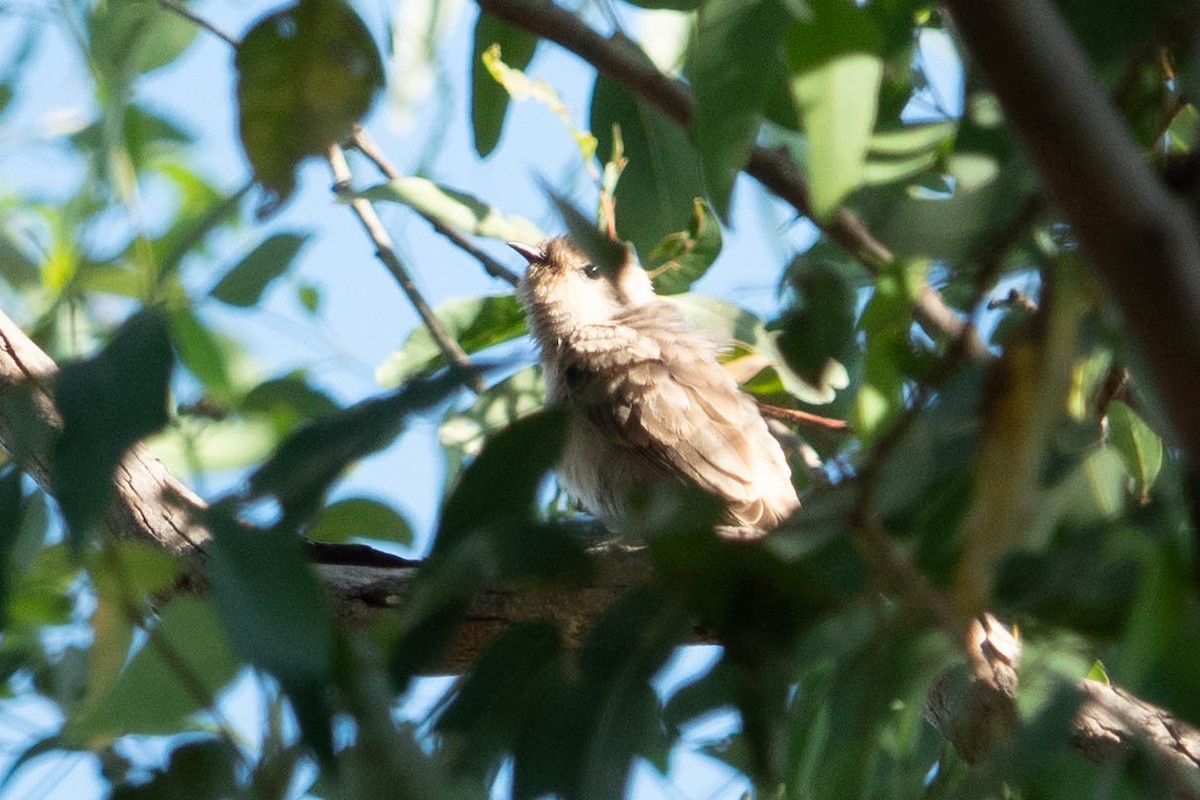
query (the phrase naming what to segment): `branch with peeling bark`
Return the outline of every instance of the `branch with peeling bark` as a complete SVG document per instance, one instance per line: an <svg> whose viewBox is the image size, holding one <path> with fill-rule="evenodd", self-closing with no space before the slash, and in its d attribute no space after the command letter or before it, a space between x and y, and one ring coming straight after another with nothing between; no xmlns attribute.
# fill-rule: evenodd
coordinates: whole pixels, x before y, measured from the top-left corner
<svg viewBox="0 0 1200 800"><path fill-rule="evenodd" d="M941 675L932 688L924 711L927 719L969 764L977 763L1002 744L1016 729L1021 645L1006 627L989 614L971 624L965 641L968 664L967 670L955 669ZM1166 773L1167 800L1195 800L1200 797L1200 730L1178 719L1168 711L1136 697L1119 686L1086 678L1075 686L1080 702L1069 726L1069 745L1093 763L1105 763L1125 756L1138 745L1148 749Z"/></svg>

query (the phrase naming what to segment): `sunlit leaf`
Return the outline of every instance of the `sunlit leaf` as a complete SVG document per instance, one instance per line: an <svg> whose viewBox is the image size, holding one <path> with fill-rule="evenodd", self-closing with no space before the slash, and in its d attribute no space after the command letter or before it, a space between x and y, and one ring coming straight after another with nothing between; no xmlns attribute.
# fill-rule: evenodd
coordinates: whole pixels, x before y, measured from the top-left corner
<svg viewBox="0 0 1200 800"><path fill-rule="evenodd" d="M198 31L195 24L168 10L152 0L113 0L95 6L88 20L90 39L90 54L96 66L105 76L122 84L131 79L135 74L148 72L166 65L175 60L194 39Z"/></svg>
<svg viewBox="0 0 1200 800"><path fill-rule="evenodd" d="M656 292L661 295L678 293L686 291L707 272L721 251L722 239L720 224L712 210L704 201L697 198L694 202L694 214L686 230L670 234L661 241L650 254L647 268L651 276Z"/></svg>
<svg viewBox="0 0 1200 800"><path fill-rule="evenodd" d="M792 94L800 113L808 139L808 173L813 211L818 218L827 218L860 183L875 121L883 65L878 53L880 45L878 30L864 11L851 4L824 3L813 22L793 22L787 40Z"/></svg>
<svg viewBox="0 0 1200 800"><path fill-rule="evenodd" d="M508 241L537 242L546 237L535 225L522 217L504 214L495 207L467 193L441 186L425 178L404 177L346 196L366 198L373 201L396 202L409 206L419 212L469 234Z"/></svg>
<svg viewBox="0 0 1200 800"><path fill-rule="evenodd" d="M1120 454L1135 482L1136 490L1142 504L1149 502L1149 493L1161 469L1164 456L1163 441L1128 405L1118 400L1113 400L1106 411L1113 445Z"/></svg>
<svg viewBox="0 0 1200 800"><path fill-rule="evenodd" d="M783 55L780 43L787 28L788 15L779 0L711 0L701 6L687 73L696 98L692 122L692 134L703 165L705 178L713 204L722 218L728 219L734 182L748 158L762 120L769 84L784 78Z"/></svg>
<svg viewBox="0 0 1200 800"><path fill-rule="evenodd" d="M238 45L235 65L238 76L237 94L241 143L257 180L269 195L258 211L261 217L273 212L293 194L296 168L305 157L323 154L330 145L349 135L353 125L367 112L378 89L383 85L383 65L373 39L357 14L340 0L303 0L257 20Z"/></svg>
<svg viewBox="0 0 1200 800"><path fill-rule="evenodd" d="M526 332L524 314L514 294L453 299L435 309L434 314L442 324L444 330L457 341L466 353L470 354L513 339ZM384 387L397 387L410 377L434 368L444 363L443 353L425 326L417 326L400 350L388 357L376 370L376 379Z"/></svg>

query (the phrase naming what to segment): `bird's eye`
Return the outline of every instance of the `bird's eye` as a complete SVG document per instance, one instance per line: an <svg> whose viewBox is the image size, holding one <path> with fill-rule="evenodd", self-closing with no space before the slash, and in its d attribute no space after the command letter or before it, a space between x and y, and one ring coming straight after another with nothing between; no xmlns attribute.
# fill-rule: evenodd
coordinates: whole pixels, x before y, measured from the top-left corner
<svg viewBox="0 0 1200 800"><path fill-rule="evenodd" d="M581 269L586 277L593 280L600 277L601 273L600 269L594 264L588 263Z"/></svg>

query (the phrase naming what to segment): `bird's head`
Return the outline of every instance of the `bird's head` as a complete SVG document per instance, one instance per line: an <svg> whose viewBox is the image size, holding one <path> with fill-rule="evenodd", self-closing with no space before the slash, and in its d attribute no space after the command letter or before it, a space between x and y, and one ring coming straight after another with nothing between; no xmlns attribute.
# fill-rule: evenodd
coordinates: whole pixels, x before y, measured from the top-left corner
<svg viewBox="0 0 1200 800"><path fill-rule="evenodd" d="M535 332L547 326L557 328L563 324L584 325L606 323L627 309L653 301L655 295L648 276L637 260L631 249L626 249L624 258L614 266L605 266L597 263L565 237L550 238L537 247L512 242L508 243L528 261L528 268L520 284L519 293Z"/></svg>

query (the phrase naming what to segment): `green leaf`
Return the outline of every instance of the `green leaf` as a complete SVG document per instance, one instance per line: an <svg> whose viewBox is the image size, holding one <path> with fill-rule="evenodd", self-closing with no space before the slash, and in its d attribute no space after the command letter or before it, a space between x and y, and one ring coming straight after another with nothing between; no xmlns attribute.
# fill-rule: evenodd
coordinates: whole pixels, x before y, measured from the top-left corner
<svg viewBox="0 0 1200 800"><path fill-rule="evenodd" d="M863 9L848 3L824 2L814 7L815 15L813 21L795 21L788 32L787 43L792 95L800 112L808 139L810 198L814 215L819 219L827 219L862 181L865 162L875 122L883 64L879 54L880 34Z"/></svg>
<svg viewBox="0 0 1200 800"><path fill-rule="evenodd" d="M388 504L362 496L339 501L325 508L305 532L306 537L312 540L324 542L346 542L353 538L362 538L391 541L404 545L411 545L413 541L413 531L407 520Z"/></svg>
<svg viewBox="0 0 1200 800"><path fill-rule="evenodd" d="M538 488L559 457L566 432L567 414L561 409L548 409L516 421L487 442L482 452L463 473L455 490L447 500L440 519L434 553L444 552L475 530L496 526L507 520L532 520Z"/></svg>
<svg viewBox="0 0 1200 800"><path fill-rule="evenodd" d="M532 60L539 38L481 11L475 25L471 66L471 120L475 149L480 158L486 158L494 149L499 140L511 97L507 90L494 80L482 62L482 54L494 44L498 44L507 64L516 70L524 70Z"/></svg>
<svg viewBox="0 0 1200 800"><path fill-rule="evenodd" d="M696 98L692 122L692 132L713 204L723 219L728 219L734 182L747 161L762 120L769 86L783 75L783 54L779 44L787 28L788 16L778 0L711 0L701 5L687 73Z"/></svg>
<svg viewBox="0 0 1200 800"><path fill-rule="evenodd" d="M708 204L697 198L694 202L694 213L687 230L673 233L664 238L651 253L648 269L657 293L663 295L685 292L706 273L718 256L722 247L722 235L719 221Z"/></svg>
<svg viewBox="0 0 1200 800"><path fill-rule="evenodd" d="M276 417L281 429L289 431L299 422L331 415L339 411L340 407L328 394L314 387L303 372L296 371L263 382L246 393L239 408L245 413L269 413Z"/></svg>
<svg viewBox="0 0 1200 800"><path fill-rule="evenodd" d="M363 198L376 202L397 202L409 207L424 215L472 235L497 239L536 242L546 237L532 222L520 216L503 214L499 209L470 194L443 186L421 177L403 177L358 192L346 193L345 198Z"/></svg>
<svg viewBox="0 0 1200 800"><path fill-rule="evenodd" d="M895 182L913 177L932 168L958 128L954 122L940 122L906 126L896 131L877 131L871 137L867 161L864 168L863 184L878 184Z"/></svg>
<svg viewBox="0 0 1200 800"><path fill-rule="evenodd" d="M851 355L854 347L856 297L840 272L832 268L816 265L808 269L791 271L797 301L783 316L783 326L778 342L780 350L787 363L801 376L813 384L817 383L831 361L842 361Z"/></svg>
<svg viewBox="0 0 1200 800"><path fill-rule="evenodd" d="M1149 503L1149 492L1159 474L1163 463L1164 449L1162 439L1126 404L1119 400L1113 400L1106 411L1112 444L1121 456L1134 480L1141 503Z"/></svg>
<svg viewBox="0 0 1200 800"><path fill-rule="evenodd" d="M451 409L439 429L439 439L446 455L448 480L453 480L467 460L478 455L489 437L520 419L541 409L545 403L545 387L540 367L530 366L517 372L481 393L471 407L464 411Z"/></svg>
<svg viewBox="0 0 1200 800"><path fill-rule="evenodd" d="M308 156L324 154L328 147L350 134L354 124L366 114L384 81L382 61L371 35L357 14L340 0L303 0L261 18L245 35L237 49L235 65L238 76L237 94L240 138L257 180L268 193L268 199L257 209L260 217L270 214L289 198L294 189L296 167Z"/></svg>
<svg viewBox="0 0 1200 800"><path fill-rule="evenodd" d="M22 473L9 463L0 474L0 629L7 629L8 606L13 584L11 576L13 552L23 528L22 524L22 491L21 487Z"/></svg>
<svg viewBox="0 0 1200 800"><path fill-rule="evenodd" d="M89 56L96 69L106 77L125 85L136 74L149 72L171 63L187 48L196 36L198 29L194 23L164 8L152 0L110 0L93 6L88 20Z"/></svg>
<svg viewBox="0 0 1200 800"><path fill-rule="evenodd" d="M702 5L703 0L630 0L632 5L645 9L661 9L685 12L694 11Z"/></svg>
<svg viewBox="0 0 1200 800"><path fill-rule="evenodd" d="M628 248L624 243L614 240L601 230L569 201L543 180L542 187L563 219L569 233L571 243L589 257L598 268L607 274L613 274L625 261L629 257Z"/></svg>
<svg viewBox="0 0 1200 800"><path fill-rule="evenodd" d="M383 397L369 399L339 413L314 420L286 439L272 457L249 477L249 490L252 497L274 496L284 511L279 527L294 527L310 517L320 505L327 489L350 464L390 444L402 430L408 417L447 400L463 387L464 374L457 370L447 370L436 377L412 380L399 390Z"/></svg>
<svg viewBox="0 0 1200 800"><path fill-rule="evenodd" d="M292 701L304 739L324 760L332 757L332 735L325 692L332 679L333 627L324 589L303 552L300 539L286 528L278 527L268 530L249 530L220 510L207 516L214 535L209 551L213 603L235 653L241 658L269 672L277 678Z"/></svg>
<svg viewBox="0 0 1200 800"><path fill-rule="evenodd" d="M194 690L199 686L210 699L235 676L238 666L211 605L191 598L179 598L162 609L153 635L133 657L108 692L68 720L64 733L69 741L82 745L104 741L125 733L158 734L177 733L187 717L205 708ZM167 656L156 643L160 638L171 651Z"/></svg>
<svg viewBox="0 0 1200 800"><path fill-rule="evenodd" d="M526 332L524 313L515 295L454 298L437 308L434 314L448 334L456 340L466 353L470 354L513 339ZM376 379L384 387L396 387L413 376L436 368L444 364L443 353L424 325L414 329L400 350L388 357L376 370Z"/></svg>
<svg viewBox="0 0 1200 800"><path fill-rule="evenodd" d="M82 547L84 533L105 512L111 492L113 470L124 453L133 443L166 425L169 382L173 361L166 322L161 313L145 310L128 319L106 348L93 359L64 365L55 382L55 400L64 424L55 448L54 492L69 526L69 540L75 549Z"/></svg>
<svg viewBox="0 0 1200 800"><path fill-rule="evenodd" d="M230 305L246 308L256 305L269 284L288 270L311 237L308 233L289 232L276 234L262 242L223 276L210 292L211 296Z"/></svg>
<svg viewBox="0 0 1200 800"><path fill-rule="evenodd" d="M694 198L706 196L699 156L684 130L660 110L604 76L598 76L593 90L590 120L590 126L597 136L599 153L612 154L614 141L612 133L614 125L619 127L627 162L615 191L617 231L621 238L632 242L639 253L648 253L666 235L686 228L694 207ZM645 59L645 55L625 40L620 39L635 58Z"/></svg>
<svg viewBox="0 0 1200 800"><path fill-rule="evenodd" d="M231 400L235 394L226 355L216 338L196 316L191 308L181 306L171 309L169 319L172 339L182 363L204 386L205 390L223 401Z"/></svg>

